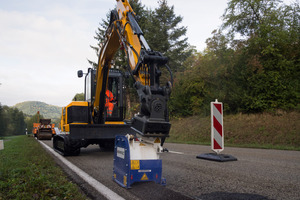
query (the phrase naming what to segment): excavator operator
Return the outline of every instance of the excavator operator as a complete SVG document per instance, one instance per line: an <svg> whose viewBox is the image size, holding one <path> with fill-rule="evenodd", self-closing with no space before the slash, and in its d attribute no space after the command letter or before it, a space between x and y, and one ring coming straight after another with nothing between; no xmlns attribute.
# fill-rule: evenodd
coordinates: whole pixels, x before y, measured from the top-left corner
<svg viewBox="0 0 300 200"><path fill-rule="evenodd" d="M105 106L107 109L107 116L111 117L113 112L114 104L113 105L114 98L113 93L109 90L107 88L106 93L106 101Z"/></svg>

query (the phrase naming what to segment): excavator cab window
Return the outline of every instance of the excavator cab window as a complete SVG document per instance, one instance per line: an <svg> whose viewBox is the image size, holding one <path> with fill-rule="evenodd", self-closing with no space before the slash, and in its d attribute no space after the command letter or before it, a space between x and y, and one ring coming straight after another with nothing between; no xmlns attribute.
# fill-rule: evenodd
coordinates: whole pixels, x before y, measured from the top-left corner
<svg viewBox="0 0 300 200"><path fill-rule="evenodd" d="M106 122L107 121L122 121L124 120L124 116L123 95L123 74L118 70L114 70L110 69L109 74L107 86L106 96L105 109L104 113ZM95 94L96 84L95 80L96 74L96 70L89 68L87 74L86 72L85 81L85 90L84 95L85 101L89 102L89 105L91 105L93 100L94 100Z"/></svg>
<svg viewBox="0 0 300 200"><path fill-rule="evenodd" d="M123 78L122 74L118 71L114 70L110 70L109 75L107 88L106 95L106 102L105 109L106 121L122 121L123 119L123 109L124 111L123 102Z"/></svg>

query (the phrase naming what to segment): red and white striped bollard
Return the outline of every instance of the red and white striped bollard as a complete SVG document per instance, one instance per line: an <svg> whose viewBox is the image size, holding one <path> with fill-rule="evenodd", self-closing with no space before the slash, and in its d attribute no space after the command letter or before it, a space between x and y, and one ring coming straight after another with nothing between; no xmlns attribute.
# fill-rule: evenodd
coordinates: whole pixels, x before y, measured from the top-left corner
<svg viewBox="0 0 300 200"><path fill-rule="evenodd" d="M216 102L211 102L211 147L213 151L219 154L220 152L224 150L224 138L223 119L223 106L221 102L218 102L217 98L215 101Z"/></svg>

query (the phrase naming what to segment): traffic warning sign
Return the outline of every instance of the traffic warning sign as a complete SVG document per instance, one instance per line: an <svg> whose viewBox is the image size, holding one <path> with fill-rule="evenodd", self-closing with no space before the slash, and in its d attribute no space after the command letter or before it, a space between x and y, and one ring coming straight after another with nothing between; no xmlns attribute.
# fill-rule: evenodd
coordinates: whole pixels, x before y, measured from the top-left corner
<svg viewBox="0 0 300 200"><path fill-rule="evenodd" d="M145 172L141 178L141 180L148 180L148 178Z"/></svg>
<svg viewBox="0 0 300 200"><path fill-rule="evenodd" d="M211 102L211 147L214 152L219 153L224 150L224 139L223 120L223 106L221 102L219 102L216 100L215 102Z"/></svg>
<svg viewBox="0 0 300 200"><path fill-rule="evenodd" d="M217 101L217 99L216 98L215 102L211 102L211 149L216 153L206 153L198 155L197 158L202 159L221 162L232 161L238 161L236 160L238 159L233 156L224 154L220 154L220 152L224 150L224 138L223 117L223 107L222 103Z"/></svg>

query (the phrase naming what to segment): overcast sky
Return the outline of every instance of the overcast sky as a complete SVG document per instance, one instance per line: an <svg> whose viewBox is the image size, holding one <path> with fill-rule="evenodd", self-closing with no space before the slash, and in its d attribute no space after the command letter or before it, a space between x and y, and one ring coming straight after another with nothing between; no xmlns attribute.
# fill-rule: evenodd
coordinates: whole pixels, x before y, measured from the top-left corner
<svg viewBox="0 0 300 200"><path fill-rule="evenodd" d="M77 78L77 70L81 69L86 71L89 66L87 59L97 61L95 53L90 47L90 45L96 45L96 41L93 37L101 19L105 18L108 11L116 6L116 0L0 0L0 103L3 105L13 106L17 103L25 101L41 101L52 105L65 106L71 101L75 94L83 92L84 79ZM182 26L187 26L188 30L187 35L189 43L201 51L206 47L205 40L210 37L213 30L219 28L222 22L220 18L224 11L227 5L227 0L168 0L168 5L174 5L175 14L183 17ZM157 7L157 0L142 0L141 3L153 9Z"/></svg>

